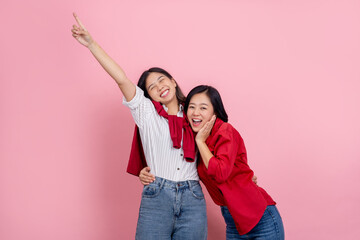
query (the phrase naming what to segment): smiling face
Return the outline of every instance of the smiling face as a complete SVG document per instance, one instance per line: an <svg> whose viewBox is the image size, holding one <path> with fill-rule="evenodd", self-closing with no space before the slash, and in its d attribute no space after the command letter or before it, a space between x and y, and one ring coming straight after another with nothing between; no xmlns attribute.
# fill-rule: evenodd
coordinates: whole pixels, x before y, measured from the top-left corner
<svg viewBox="0 0 360 240"><path fill-rule="evenodd" d="M192 97L191 97L187 111L187 116L191 126L194 132L198 132L204 125L204 124L210 120L215 113L214 114L214 109L212 104L211 103L210 99L205 92L204 92L193 95Z"/></svg>
<svg viewBox="0 0 360 240"><path fill-rule="evenodd" d="M146 79L146 88L149 95L152 100L159 102L166 105L172 102L173 101L177 101L176 94L176 83L174 79L171 79L164 75L164 74L156 72L151 72Z"/></svg>

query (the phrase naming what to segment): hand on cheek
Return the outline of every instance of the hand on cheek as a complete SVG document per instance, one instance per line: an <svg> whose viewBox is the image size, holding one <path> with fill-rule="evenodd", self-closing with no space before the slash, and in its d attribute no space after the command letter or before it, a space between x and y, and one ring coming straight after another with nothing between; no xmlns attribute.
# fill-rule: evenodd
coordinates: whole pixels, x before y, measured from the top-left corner
<svg viewBox="0 0 360 240"><path fill-rule="evenodd" d="M210 134L216 119L216 117L214 114L211 119L206 123L204 125L199 131L196 136L195 140L197 141L195 142L205 142L207 138Z"/></svg>

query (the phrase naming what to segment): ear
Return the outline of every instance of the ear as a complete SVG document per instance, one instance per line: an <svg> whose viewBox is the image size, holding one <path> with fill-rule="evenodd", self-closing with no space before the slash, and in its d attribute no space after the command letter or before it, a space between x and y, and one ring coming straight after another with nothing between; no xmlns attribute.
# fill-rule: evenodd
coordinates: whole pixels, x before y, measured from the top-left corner
<svg viewBox="0 0 360 240"><path fill-rule="evenodd" d="M177 86L177 84L174 78L171 79L171 80L175 86L176 88Z"/></svg>

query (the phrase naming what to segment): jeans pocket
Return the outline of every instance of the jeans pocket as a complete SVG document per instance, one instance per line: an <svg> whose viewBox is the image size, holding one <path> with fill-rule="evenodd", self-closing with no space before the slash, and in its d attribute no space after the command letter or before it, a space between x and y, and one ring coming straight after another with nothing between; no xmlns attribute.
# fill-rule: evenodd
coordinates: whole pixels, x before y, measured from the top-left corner
<svg viewBox="0 0 360 240"><path fill-rule="evenodd" d="M204 195L200 184L194 184L196 185L192 185L190 188L190 190L193 196L198 199L204 199Z"/></svg>
<svg viewBox="0 0 360 240"><path fill-rule="evenodd" d="M148 185L144 186L142 194L142 197L151 198L155 197L160 194L161 189L159 184L155 183L151 183Z"/></svg>

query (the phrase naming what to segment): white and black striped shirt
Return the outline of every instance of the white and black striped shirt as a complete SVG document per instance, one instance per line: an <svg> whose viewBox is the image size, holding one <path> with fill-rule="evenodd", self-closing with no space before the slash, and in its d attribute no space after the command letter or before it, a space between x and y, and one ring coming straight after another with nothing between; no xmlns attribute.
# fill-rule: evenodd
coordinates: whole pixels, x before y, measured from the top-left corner
<svg viewBox="0 0 360 240"><path fill-rule="evenodd" d="M192 162L187 162L183 156L183 148L178 149L174 148L171 138L169 129L168 120L158 114L152 102L144 96L144 92L140 88L136 86L136 93L134 98L128 103L124 97L123 100L123 104L130 108L131 113L139 129L141 139L146 161L151 170L151 173L158 177L159 177L174 181L199 180L196 167L196 161ZM183 109L180 104L180 110L176 116L183 117ZM167 112L167 108L163 105L164 108Z"/></svg>

